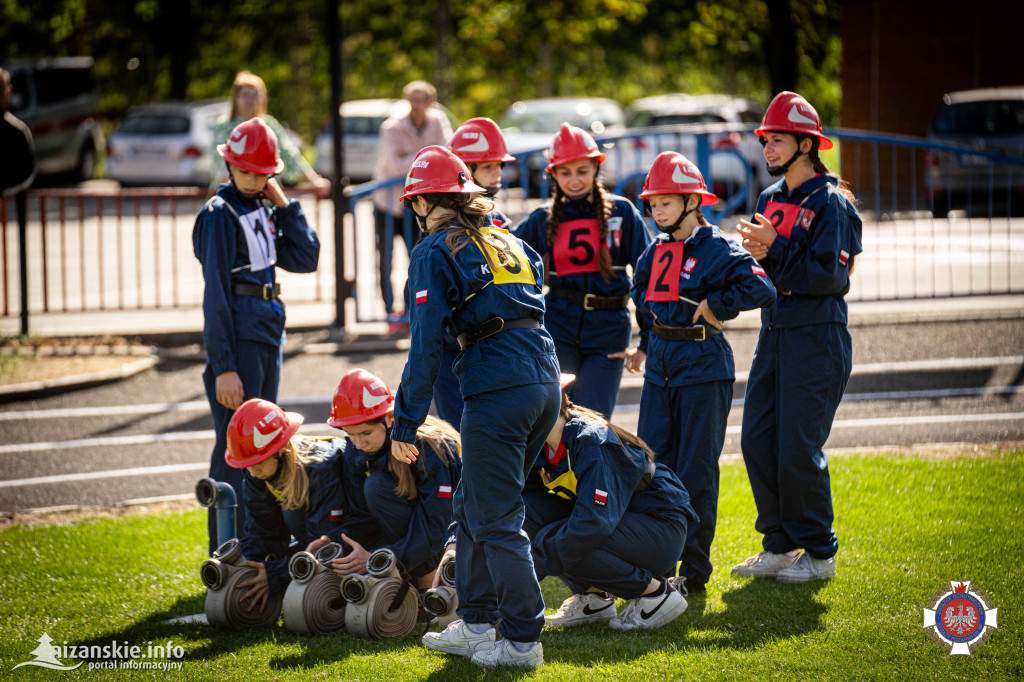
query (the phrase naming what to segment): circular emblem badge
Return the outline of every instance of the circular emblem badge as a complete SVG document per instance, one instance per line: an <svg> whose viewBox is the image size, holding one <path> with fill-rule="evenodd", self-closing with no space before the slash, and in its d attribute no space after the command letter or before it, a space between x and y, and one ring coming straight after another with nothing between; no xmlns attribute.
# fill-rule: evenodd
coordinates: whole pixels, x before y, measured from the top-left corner
<svg viewBox="0 0 1024 682"><path fill-rule="evenodd" d="M923 627L927 629L934 640L952 655L959 654L968 655L986 641L992 629L997 627L997 608L992 608L989 596L977 587L971 587L971 581L951 581L949 588L943 588L934 594L928 606L924 608L924 618Z"/></svg>

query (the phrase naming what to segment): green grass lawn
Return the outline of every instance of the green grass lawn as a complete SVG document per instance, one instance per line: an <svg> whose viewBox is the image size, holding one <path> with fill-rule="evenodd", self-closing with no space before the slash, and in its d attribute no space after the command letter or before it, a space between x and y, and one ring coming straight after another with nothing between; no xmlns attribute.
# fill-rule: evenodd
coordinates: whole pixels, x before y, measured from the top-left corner
<svg viewBox="0 0 1024 682"><path fill-rule="evenodd" d="M619 633L598 625L543 633L546 665L534 672L484 671L465 660L428 651L415 638L368 642L348 636L299 637L279 626L261 631L221 632L202 624L161 624L165 618L202 611L204 592L197 573L205 548L205 512L141 514L116 519L95 519L61 526L11 527L0 533L0 678L13 680L85 677L251 680L302 679L368 680L513 678L582 679L786 679L1019 679L1024 677L1024 645L1020 615L1024 609L1024 451L996 450L930 458L885 455L835 457L831 467L839 539L838 577L826 583L792 585L731 579L728 568L760 548L753 526L754 506L742 463L723 466L718 534L714 549L715 572L706 597L692 597L688 611L667 627L648 633ZM999 608L999 628L974 655L952 657L933 643L922 626L922 606L950 579L969 579L987 592ZM16 664L30 660L44 630L56 644L76 644L181 645L185 650L181 672L87 670L87 664L70 673L27 666L11 671ZM543 585L550 612L569 592L550 578Z"/></svg>

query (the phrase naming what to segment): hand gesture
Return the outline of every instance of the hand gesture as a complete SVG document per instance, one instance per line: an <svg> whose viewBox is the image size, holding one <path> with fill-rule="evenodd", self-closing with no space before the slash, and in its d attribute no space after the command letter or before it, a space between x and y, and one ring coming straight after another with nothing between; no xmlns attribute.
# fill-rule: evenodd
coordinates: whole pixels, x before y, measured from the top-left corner
<svg viewBox="0 0 1024 682"><path fill-rule="evenodd" d="M351 539L347 535L342 534L341 538L351 548L351 552L343 557L332 560L332 568L339 577L343 577L350 574L365 574L366 570L366 562L370 553L359 543Z"/></svg>
<svg viewBox="0 0 1024 682"><path fill-rule="evenodd" d="M408 464L416 461L418 454L418 450L414 444L406 443L392 439L392 443L391 456L397 460Z"/></svg>
<svg viewBox="0 0 1024 682"><path fill-rule="evenodd" d="M696 325L699 319L703 316L705 323L719 330L722 330L722 323L719 321L711 310L707 302L707 299L703 299L699 304L693 316L692 321Z"/></svg>
<svg viewBox="0 0 1024 682"><path fill-rule="evenodd" d="M251 561L246 561L248 566L257 569L257 575L251 579L238 583L237 588L252 586L252 589L240 598L242 602L251 598L252 600L248 606L246 611L251 611L254 606L259 602L259 612L262 613L269 596L269 585L265 567L263 563Z"/></svg>
<svg viewBox="0 0 1024 682"><path fill-rule="evenodd" d="M769 249L778 235L770 220L760 213L756 213L754 217L757 221L757 224L751 222L746 220L741 220L736 229L745 241L757 242Z"/></svg>
<svg viewBox="0 0 1024 682"><path fill-rule="evenodd" d="M743 239L742 244L743 248L749 252L755 260L760 261L764 260L767 256L768 248L759 242Z"/></svg>
<svg viewBox="0 0 1024 682"><path fill-rule="evenodd" d="M633 347L620 352L606 354L609 359L625 358L625 368L631 373L636 373L642 370L646 357L646 353L642 351L637 347Z"/></svg>
<svg viewBox="0 0 1024 682"><path fill-rule="evenodd" d="M321 537L310 542L306 548L305 551L311 554L315 554L321 548L330 543L329 539L326 535L322 535Z"/></svg>
<svg viewBox="0 0 1024 682"><path fill-rule="evenodd" d="M264 197L272 202L277 207L282 208L288 205L289 201L284 192L281 186L275 178L269 178L263 191Z"/></svg>
<svg viewBox="0 0 1024 682"><path fill-rule="evenodd" d="M217 401L225 407L231 410L236 410L242 403L244 399L244 388L239 376L235 371L229 371L218 375L215 381L215 393Z"/></svg>

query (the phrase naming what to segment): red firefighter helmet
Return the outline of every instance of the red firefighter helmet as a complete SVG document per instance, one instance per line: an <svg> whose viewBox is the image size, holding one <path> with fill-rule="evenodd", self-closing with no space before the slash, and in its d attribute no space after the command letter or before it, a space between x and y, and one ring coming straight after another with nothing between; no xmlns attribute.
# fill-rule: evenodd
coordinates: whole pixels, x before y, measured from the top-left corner
<svg viewBox="0 0 1024 682"><path fill-rule="evenodd" d="M416 156L405 180L403 200L422 194L439 193L482 193L487 190L472 181L472 176L465 162L448 149L437 145L432 145L422 149Z"/></svg>
<svg viewBox="0 0 1024 682"><path fill-rule="evenodd" d="M256 117L237 125L226 142L217 146L218 153L227 163L253 173L269 175L279 173L284 169L284 164L279 155L279 143L276 134L263 119Z"/></svg>
<svg viewBox="0 0 1024 682"><path fill-rule="evenodd" d="M453 134L449 146L454 153L467 164L473 163L496 162L508 162L516 160L508 152L505 140L497 124L489 118L479 117L467 120Z"/></svg>
<svg viewBox="0 0 1024 682"><path fill-rule="evenodd" d="M819 139L819 150L827 150L833 147L832 141L824 135L820 117L814 108L801 95L788 91L783 91L776 95L766 111L761 124L754 132L763 138L768 131L776 131L807 135Z"/></svg>
<svg viewBox="0 0 1024 682"><path fill-rule="evenodd" d="M330 417L327 423L336 428L359 424L381 417L394 410L394 396L384 381L364 369L357 368L349 371L342 378L334 395Z"/></svg>
<svg viewBox="0 0 1024 682"><path fill-rule="evenodd" d="M659 154L652 165L644 184L643 190L638 196L644 200L656 195L677 194L682 195L697 194L702 195L701 205L710 205L718 202L718 197L709 191L699 169L682 154L674 152L667 151Z"/></svg>
<svg viewBox="0 0 1024 682"><path fill-rule="evenodd" d="M234 414L229 424L227 434L227 451L225 455L226 464L234 468L244 468L258 464L277 454L297 431L304 419L300 414L285 411L274 403L254 397L242 404Z"/></svg>
<svg viewBox="0 0 1024 682"><path fill-rule="evenodd" d="M555 136L549 150L549 162L545 170L551 173L556 166L583 159L594 158L600 164L604 162L605 155L589 133L582 129L563 122L559 131Z"/></svg>

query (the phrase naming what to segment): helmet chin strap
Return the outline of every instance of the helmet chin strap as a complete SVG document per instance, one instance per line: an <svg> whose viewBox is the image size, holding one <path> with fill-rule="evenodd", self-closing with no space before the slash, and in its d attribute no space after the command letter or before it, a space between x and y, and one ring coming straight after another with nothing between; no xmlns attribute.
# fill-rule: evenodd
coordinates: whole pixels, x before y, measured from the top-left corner
<svg viewBox="0 0 1024 682"><path fill-rule="evenodd" d="M803 153L800 148L800 144L805 137L801 134L796 136L797 144L797 150L785 164L773 166L767 164L767 171L771 177L778 177L785 174L791 166Z"/></svg>
<svg viewBox="0 0 1024 682"><path fill-rule="evenodd" d="M681 195L685 197L684 202L684 209L676 220L672 223L664 226L656 224L660 232L667 234L672 234L681 227L681 224L689 214L696 210L697 207L691 208L686 208L689 202L689 195ZM651 210L650 201L645 199L644 203L647 213L653 215Z"/></svg>

